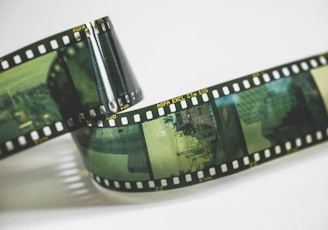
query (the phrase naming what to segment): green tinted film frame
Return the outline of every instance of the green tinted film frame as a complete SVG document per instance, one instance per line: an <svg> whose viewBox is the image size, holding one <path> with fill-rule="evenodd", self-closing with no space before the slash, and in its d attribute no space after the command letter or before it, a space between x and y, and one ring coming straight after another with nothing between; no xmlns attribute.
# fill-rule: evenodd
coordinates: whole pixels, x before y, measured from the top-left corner
<svg viewBox="0 0 328 230"><path fill-rule="evenodd" d="M6 141L0 144L0 158L3 158L63 134L86 127L93 129L114 128L121 127L148 122L167 115L202 105L212 103L217 99L226 97L259 87L289 76L308 72L328 65L328 52L317 55L258 72L233 80L203 89L197 90L135 111L118 113L103 113L98 109L101 105L91 108L86 111L76 111L76 117L82 113L87 116L82 121L75 117L68 117L63 120L58 121L46 126L51 129L51 135L46 135L43 128L22 135L25 139L25 143L22 145L17 137ZM200 170L175 176L157 179L134 181L123 181L102 177L97 175L91 171L90 175L97 183L106 188L124 191L157 191L167 189L176 188L203 182L235 173L255 166L260 164L297 151L310 146L326 141L328 137L328 128L326 124L323 124L322 128L276 145L236 159L207 167ZM82 25L45 39L0 58L0 73L2 73L57 49L67 47L75 44L87 38L87 34L85 30L86 26ZM111 25L106 23L103 27L103 21L109 22L108 17L94 21L100 25L101 30L111 29ZM142 97L137 86L135 91L130 97L137 103ZM121 99L116 100L122 105L122 110L126 109L131 104L119 102ZM37 138L32 138L34 132L37 132Z"/></svg>
<svg viewBox="0 0 328 230"><path fill-rule="evenodd" d="M190 92L186 94L131 112L125 112L113 115L102 121L94 122L90 126L96 128L121 127L148 122L170 114L206 104L209 104L220 98L224 98L234 94L245 92L276 81L280 79L303 73L308 73L313 70L323 67L327 68L328 60L328 53L324 53L268 69L258 72L233 80L206 88ZM147 180L134 181L130 180L125 181L115 180L100 176L91 171L91 177L104 188L122 191L131 191L135 192L142 191L159 191L187 186L200 183L230 175L259 165L266 162L279 158L326 141L328 138L328 127L326 121L320 128L275 145L226 162L224 162L192 172L163 178Z"/></svg>
<svg viewBox="0 0 328 230"><path fill-rule="evenodd" d="M61 49L68 49L79 45L79 43L88 42L93 39L100 40L100 36L105 36L110 37L104 40L108 42L103 48L99 42L93 47L88 47L89 52L95 52L95 50L102 54L102 60L89 64L99 66L101 61L104 66L109 63L104 59L115 58L116 67L110 66L107 72L112 75L106 80L113 79L119 82L112 88L119 88L120 90L115 90L113 98L106 102L99 101L97 105L88 106L80 111L76 111L72 113L63 115L62 119L58 119L50 124L45 126L28 132L22 133L13 138L9 138L0 144L0 159L10 156L25 149L82 127L88 126L91 120L97 120L128 108L139 102L143 97L140 87L136 81L117 38L112 23L108 17L104 17L75 27L39 41L0 58L0 77L8 72L39 59L56 52L61 52ZM49 68L49 76L56 66L56 61ZM38 70L44 68L37 66ZM53 80L49 77L51 84ZM109 48L106 46L113 46Z"/></svg>

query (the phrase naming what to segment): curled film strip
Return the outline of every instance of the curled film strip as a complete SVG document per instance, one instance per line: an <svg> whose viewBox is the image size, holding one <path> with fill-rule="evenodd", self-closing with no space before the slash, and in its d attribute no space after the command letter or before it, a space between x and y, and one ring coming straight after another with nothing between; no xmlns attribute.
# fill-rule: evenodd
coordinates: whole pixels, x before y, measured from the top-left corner
<svg viewBox="0 0 328 230"><path fill-rule="evenodd" d="M112 26L108 18L103 18L84 24L50 37L23 48L0 59L0 79L1 89L0 93L1 109L0 159L9 156L19 151L57 136L84 126L91 120L114 114L133 105L142 99L142 94L118 41Z"/></svg>
<svg viewBox="0 0 328 230"><path fill-rule="evenodd" d="M106 188L124 191L157 191L199 183L229 175L327 140L328 136L328 52L242 77L228 82L192 92L144 108L129 112L119 112L141 100L142 96L140 89L128 65L108 18L103 18L43 40L2 58L0 78L1 89L0 98L2 113L0 120L1 158L70 131L83 157L91 176L97 183ZM36 66L43 68L31 68Z"/></svg>

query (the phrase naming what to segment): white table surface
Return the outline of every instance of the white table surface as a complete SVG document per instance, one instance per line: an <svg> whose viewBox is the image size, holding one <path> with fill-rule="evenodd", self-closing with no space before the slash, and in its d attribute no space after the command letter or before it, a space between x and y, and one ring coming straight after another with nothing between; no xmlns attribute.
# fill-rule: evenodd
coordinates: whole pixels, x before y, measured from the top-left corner
<svg viewBox="0 0 328 230"><path fill-rule="evenodd" d="M291 61L328 51L328 2L324 0L292 1L286 0L265 1L175 0L141 0L67 1L32 0L28 1L0 0L0 57L42 38L94 19L109 15L132 66L145 95L145 99L134 108L139 108L176 96ZM327 143L322 144L228 177L180 189L155 193L126 193L103 190L91 182L86 173L78 152L69 134L60 137L16 155L0 162L0 229L161 229L328 229L328 165Z"/></svg>

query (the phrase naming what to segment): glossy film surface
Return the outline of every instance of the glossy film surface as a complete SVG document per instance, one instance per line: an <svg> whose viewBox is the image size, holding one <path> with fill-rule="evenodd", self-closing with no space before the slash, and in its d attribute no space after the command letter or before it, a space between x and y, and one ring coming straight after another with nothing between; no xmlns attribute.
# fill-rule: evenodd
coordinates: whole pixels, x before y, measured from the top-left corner
<svg viewBox="0 0 328 230"><path fill-rule="evenodd" d="M82 25L41 41L1 58L0 88L0 107L2 112L0 119L0 157L4 158L27 148L68 132L72 132L74 140L82 154L87 168L96 182L106 188L125 191L156 191L184 186L214 179L243 170L323 141L327 139L328 83L328 57L327 53L311 57L245 76L235 80L198 90L143 108L126 112L121 112L140 101L143 97L140 89L108 18L102 18L91 23Z"/></svg>

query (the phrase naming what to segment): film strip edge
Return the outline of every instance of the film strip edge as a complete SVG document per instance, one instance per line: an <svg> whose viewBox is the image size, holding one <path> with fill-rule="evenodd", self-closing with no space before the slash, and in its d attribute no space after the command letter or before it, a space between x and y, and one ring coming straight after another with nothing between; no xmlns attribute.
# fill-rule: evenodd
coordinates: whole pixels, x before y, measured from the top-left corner
<svg viewBox="0 0 328 230"><path fill-rule="evenodd" d="M16 67L34 60L45 55L63 48L72 46L82 41L85 41L90 34L90 29L94 29L97 35L112 31L113 27L108 17L104 17L72 28L48 37L31 44L11 53L0 58L0 74L13 69ZM85 126L90 126L90 120L98 120L102 117L112 115L113 113L110 109L112 106L110 101L107 105L102 103L97 106L93 106L82 111L78 111L74 114L61 120L57 120L52 123L38 129L33 130L27 133L5 141L4 143L0 143L0 160L28 148L44 142L58 136ZM140 102L143 97L141 89L137 87L118 97L114 98L114 102L119 106L119 111L122 111ZM87 25L91 23L91 28ZM55 72L55 67L52 71Z"/></svg>
<svg viewBox="0 0 328 230"><path fill-rule="evenodd" d="M91 109L84 113L77 113L75 117L71 117L64 121L57 121L53 124L44 127L38 130L34 130L26 134L0 144L0 159L6 157L30 147L44 142L58 136L85 126L96 128L101 128L116 127L139 123L152 120L162 116L208 102L217 98L227 96L233 93L241 92L290 75L299 73L303 71L308 71L328 64L328 53L317 55L265 70L207 88L185 94L150 106L126 113L111 114L109 115L103 112L101 105ZM135 99L135 95L141 94L139 89L131 93L130 97ZM79 119L82 114L83 120ZM118 100L119 104L123 103Z"/></svg>
<svg viewBox="0 0 328 230"><path fill-rule="evenodd" d="M328 140L328 126L322 129L317 131L284 143L275 145L274 147L268 148L257 152L251 155L242 157L234 160L193 172L171 177L159 179L134 181L124 181L107 179L90 172L89 175L95 182L104 188L114 190L126 192L138 192L161 191L168 189L174 189L205 182L231 175L245 170L253 168L269 161L283 157Z"/></svg>
<svg viewBox="0 0 328 230"><path fill-rule="evenodd" d="M206 88L190 92L186 94L157 103L134 111L115 114L105 117L101 120L90 121L88 126L96 128L113 127L118 127L127 125L140 123L158 118L174 112L176 112L209 102L222 97L227 96L233 93L237 93L245 91L282 78L303 72L309 71L328 64L328 53L321 54L285 64L258 72L242 77Z"/></svg>
<svg viewBox="0 0 328 230"><path fill-rule="evenodd" d="M145 122L176 112L209 102L218 98L223 97L259 86L278 79L314 69L328 65L328 58L327 53L323 54L307 58L269 69L221 84L189 93L133 112L119 114L112 116L108 120L109 127L118 127ZM324 127L316 131L276 145L237 159L197 171L176 176L158 179L134 181L127 181L113 180L99 176L91 171L90 174L94 181L104 188L122 191L161 191L167 189L178 188L203 182L233 174L269 161L275 159L285 156L303 149L328 140L328 127ZM104 123L93 123L94 127L102 128Z"/></svg>
<svg viewBox="0 0 328 230"><path fill-rule="evenodd" d="M98 128L111 128L143 123L173 113L211 102L219 98L223 98L232 94L249 90L279 79L315 69L328 64L328 52L282 65L239 78L231 81L195 91L140 109L131 112L115 113L105 109L107 105L100 105L83 111L79 111L73 116L61 121L56 121L51 124L4 142L0 144L0 159L14 153L44 142L57 136L83 127ZM297 151L324 141L328 139L328 126L302 136L253 153L249 155L202 169L197 171L159 179L132 181L113 180L101 177L91 172L91 176L97 183L106 188L124 191L159 191L169 188L175 188L207 181L235 173ZM45 39L23 48L0 59L0 73L4 72L53 51L76 43L84 39L88 33L84 24ZM142 96L139 87L116 99L122 111L140 100ZM100 32L104 32L112 27L108 24L103 23L107 20L100 19L95 21L96 27Z"/></svg>

